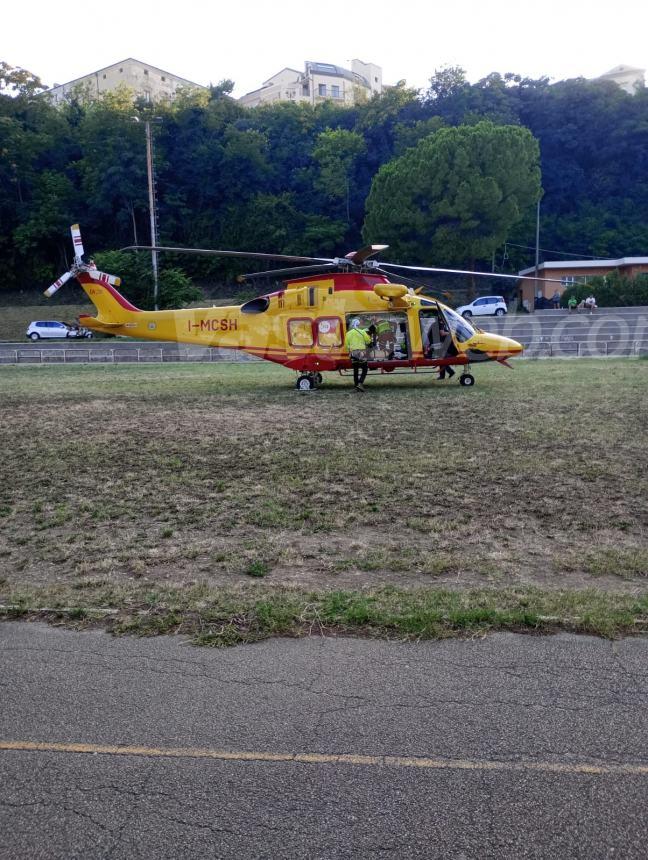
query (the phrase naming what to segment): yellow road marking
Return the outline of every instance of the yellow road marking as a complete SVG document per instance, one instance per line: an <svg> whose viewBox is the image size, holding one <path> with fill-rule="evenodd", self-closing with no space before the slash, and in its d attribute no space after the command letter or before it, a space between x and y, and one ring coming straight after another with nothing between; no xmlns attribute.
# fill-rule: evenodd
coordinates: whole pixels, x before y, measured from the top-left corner
<svg viewBox="0 0 648 860"><path fill-rule="evenodd" d="M77 743L58 743L23 741L0 741L0 751L44 752L167 758L211 759L228 761L287 762L314 764L333 764L377 767L509 771L533 771L570 774L648 776L648 765L638 764L609 764L573 763L542 761L508 761L419 757L378 756L347 754L291 753L256 751L230 751L206 748L166 748L120 745L108 745Z"/></svg>

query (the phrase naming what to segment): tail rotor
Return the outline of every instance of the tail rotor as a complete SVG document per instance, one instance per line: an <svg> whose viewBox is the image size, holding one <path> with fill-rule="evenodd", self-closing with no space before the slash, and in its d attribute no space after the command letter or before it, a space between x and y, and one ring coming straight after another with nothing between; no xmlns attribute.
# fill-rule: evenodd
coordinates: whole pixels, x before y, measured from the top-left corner
<svg viewBox="0 0 648 860"><path fill-rule="evenodd" d="M70 227L75 256L75 260L81 263L84 253L84 249L79 224L75 224Z"/></svg>
<svg viewBox="0 0 648 860"><path fill-rule="evenodd" d="M73 277L73 271L68 271L55 281L48 289L44 291L44 295L49 298L55 294L69 279Z"/></svg>
<svg viewBox="0 0 648 860"><path fill-rule="evenodd" d="M44 291L44 295L49 298L53 296L65 283L73 277L77 277L83 273L105 286L118 286L122 283L119 277L102 272L97 269L93 261L87 263L83 261L84 248L79 225L75 224L70 227L74 251L74 261L69 271L62 275Z"/></svg>

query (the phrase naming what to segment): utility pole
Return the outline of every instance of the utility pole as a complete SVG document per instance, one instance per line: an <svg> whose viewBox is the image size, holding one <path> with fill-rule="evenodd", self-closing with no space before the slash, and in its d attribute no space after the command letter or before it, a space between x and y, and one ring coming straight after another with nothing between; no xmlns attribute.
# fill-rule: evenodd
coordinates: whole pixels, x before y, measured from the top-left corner
<svg viewBox="0 0 648 860"><path fill-rule="evenodd" d="M536 223L536 231L535 254L535 278L539 278L539 248L540 226L540 198L537 202Z"/></svg>
<svg viewBox="0 0 648 860"><path fill-rule="evenodd" d="M146 152L149 206L151 243L154 249L157 245L157 212L154 179L153 144L151 125L151 118L144 120L146 139ZM159 293L158 264L157 251L152 249L153 295L154 309L159 311L159 303L158 299ZM132 121L139 123L141 119L137 116L133 116ZM160 117L153 117L153 121L161 122Z"/></svg>
<svg viewBox="0 0 648 860"><path fill-rule="evenodd" d="M150 120L145 121L148 188L150 220L151 243L153 247L152 253L153 289L153 294L154 310L159 310L158 301L159 286L158 281L158 264L156 246L157 248L157 223L156 208L153 178L153 146Z"/></svg>

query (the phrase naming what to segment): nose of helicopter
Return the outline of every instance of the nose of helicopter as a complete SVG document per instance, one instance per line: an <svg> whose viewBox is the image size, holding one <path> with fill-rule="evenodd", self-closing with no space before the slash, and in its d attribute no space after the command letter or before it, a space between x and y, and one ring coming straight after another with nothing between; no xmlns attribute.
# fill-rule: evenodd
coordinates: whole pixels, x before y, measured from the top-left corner
<svg viewBox="0 0 648 860"><path fill-rule="evenodd" d="M507 337L490 333L480 332L478 336L470 343L471 347L487 354L489 358L496 360L500 360L512 357L521 354L525 348L519 342Z"/></svg>
<svg viewBox="0 0 648 860"><path fill-rule="evenodd" d="M500 337L500 350L505 351L509 357L513 357L522 353L524 349L523 345L513 339L504 337Z"/></svg>

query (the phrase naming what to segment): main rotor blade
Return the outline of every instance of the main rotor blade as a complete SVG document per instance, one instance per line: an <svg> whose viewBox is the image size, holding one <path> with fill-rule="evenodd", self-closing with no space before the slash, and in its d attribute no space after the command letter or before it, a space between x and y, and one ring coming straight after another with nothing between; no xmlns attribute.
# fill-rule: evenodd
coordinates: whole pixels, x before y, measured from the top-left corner
<svg viewBox="0 0 648 860"><path fill-rule="evenodd" d="M515 280L522 280L527 279L542 282L562 283L561 279L547 278L542 278L526 275L510 275L498 273L480 272L469 270L460 270L434 267L412 266L408 266L384 262L380 261L380 267L387 266L391 268L415 271L450 274L466 275L482 277Z"/></svg>
<svg viewBox="0 0 648 860"><path fill-rule="evenodd" d="M49 288L44 291L44 295L49 298L56 293L58 289L66 283L73 275L69 271L64 274L52 284L51 284Z"/></svg>
<svg viewBox="0 0 648 860"><path fill-rule="evenodd" d="M334 262L329 263L323 263L318 265L269 270L261 272L249 273L239 276L238 279L241 283L246 280L252 280L259 277L281 277L285 275L297 275L310 272L316 272L320 273L332 269L337 269L338 267Z"/></svg>
<svg viewBox="0 0 648 860"><path fill-rule="evenodd" d="M223 250L202 249L160 246L149 246L134 245L125 247L119 250L138 250L159 251L203 255L210 255L226 257L243 258L248 258L300 263L333 263L332 258L325 258L287 255L256 252L247 252Z"/></svg>
<svg viewBox="0 0 648 860"><path fill-rule="evenodd" d="M81 237L80 228L79 224L73 224L70 228L73 244L75 257L82 258L84 254L84 250L83 243Z"/></svg>
<svg viewBox="0 0 648 860"><path fill-rule="evenodd" d="M369 245L361 248L357 251L351 252L345 255L345 259L346 259L357 265L361 265L365 260L378 253L389 248L389 245Z"/></svg>

